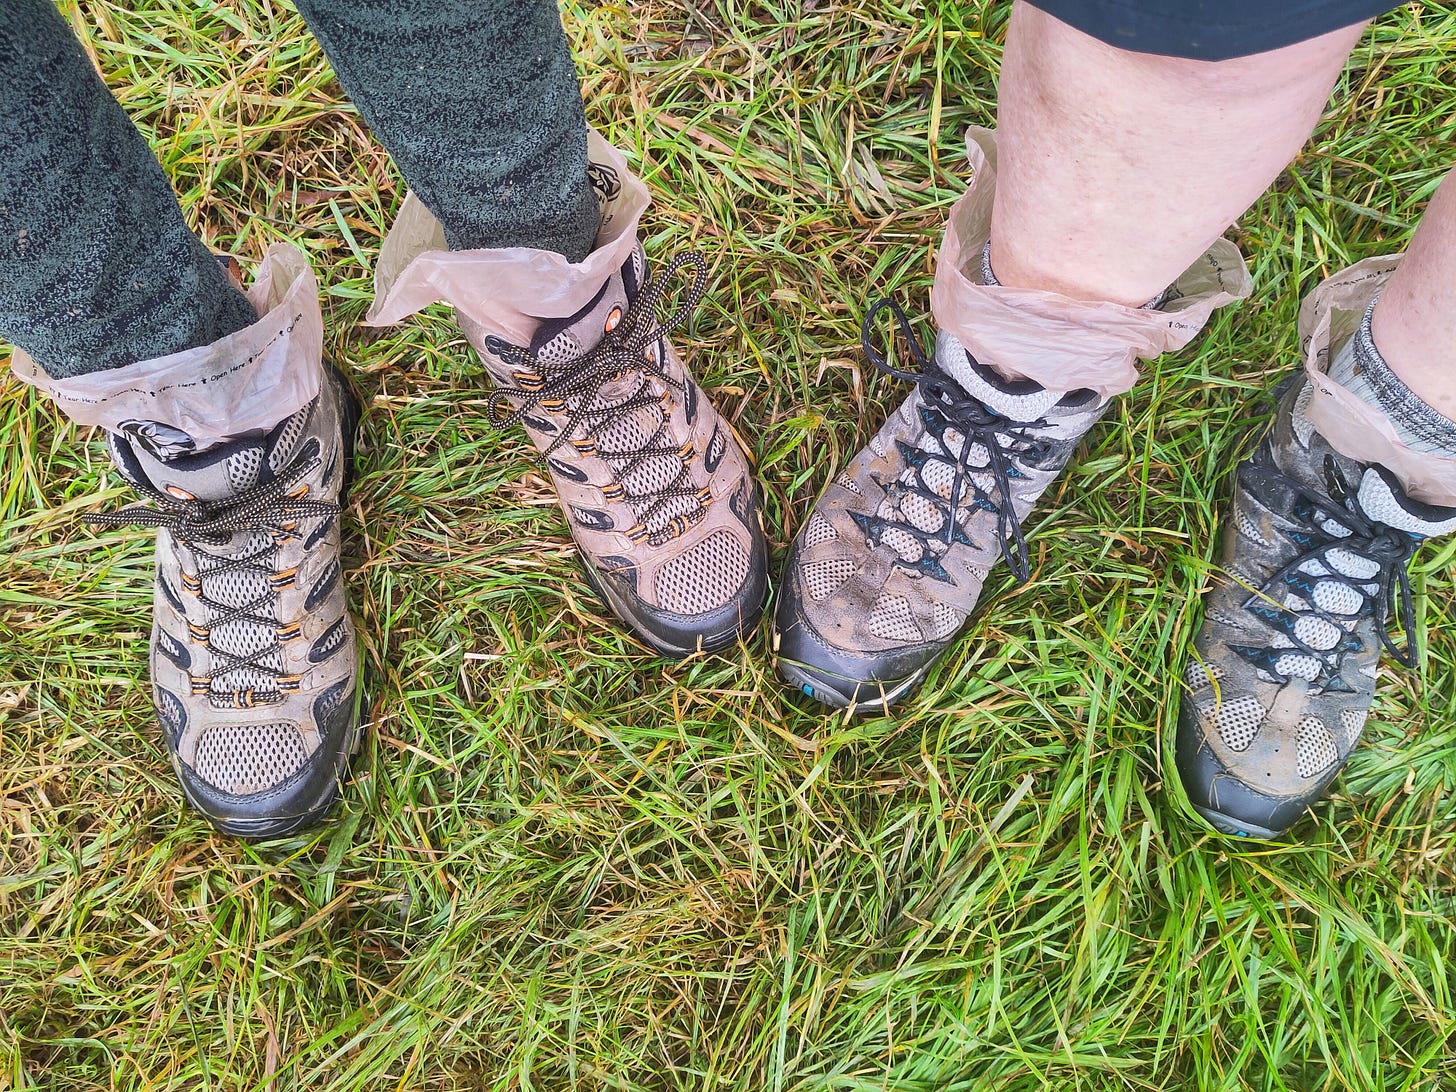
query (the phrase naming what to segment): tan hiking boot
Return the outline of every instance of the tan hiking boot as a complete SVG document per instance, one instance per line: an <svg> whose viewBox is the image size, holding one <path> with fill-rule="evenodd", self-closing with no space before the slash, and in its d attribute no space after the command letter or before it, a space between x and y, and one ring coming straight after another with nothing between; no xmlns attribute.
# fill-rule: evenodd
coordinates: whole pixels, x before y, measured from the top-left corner
<svg viewBox="0 0 1456 1092"><path fill-rule="evenodd" d="M141 525L158 528L151 664L154 704L177 773L187 798L223 832L253 839L287 834L320 818L332 804L358 734L358 658L343 587L340 558L340 506L360 411L342 376L329 368L315 400L267 432L249 433L197 454L188 434L152 422L130 421L111 434L112 459L122 476L152 503L91 517L100 526Z"/></svg>
<svg viewBox="0 0 1456 1092"><path fill-rule="evenodd" d="M542 322L528 344L514 344L461 314L461 325L482 356L501 396L489 415L497 427L520 423L543 455L592 584L636 635L663 654L677 657L734 643L757 619L766 590L766 550L752 473L731 429L688 374L669 341L703 293L706 269L698 255L683 255L668 264L661 280L649 280L643 250L637 245L586 306L568 318ZM680 272L693 276L681 306L664 316L666 291Z"/></svg>

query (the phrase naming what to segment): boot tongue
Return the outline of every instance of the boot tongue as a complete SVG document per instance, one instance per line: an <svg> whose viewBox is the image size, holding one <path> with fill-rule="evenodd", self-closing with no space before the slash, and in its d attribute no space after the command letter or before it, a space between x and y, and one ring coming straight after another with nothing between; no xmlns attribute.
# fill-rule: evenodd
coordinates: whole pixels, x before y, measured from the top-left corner
<svg viewBox="0 0 1456 1092"><path fill-rule="evenodd" d="M129 421L122 424L120 432L111 434L112 455L118 470L133 483L145 482L158 491L182 500L225 501L253 486L270 481L300 451L310 407L305 407L267 432L254 432L235 437L200 453L187 433L155 422Z"/></svg>
<svg viewBox="0 0 1456 1092"><path fill-rule="evenodd" d="M530 349L546 372L565 367L599 345L607 333L616 328L639 293L645 276L645 260L640 245L622 266L608 278L594 297L580 310L569 318L544 320L532 338Z"/></svg>
<svg viewBox="0 0 1456 1092"><path fill-rule="evenodd" d="M936 341L936 364L968 394L996 413L1012 421L1028 423L1059 416L1058 410L1082 414L1094 407L1099 400L1093 390L1081 390L1069 392L1050 390L1031 380L1006 378L971 355L954 335L941 330Z"/></svg>

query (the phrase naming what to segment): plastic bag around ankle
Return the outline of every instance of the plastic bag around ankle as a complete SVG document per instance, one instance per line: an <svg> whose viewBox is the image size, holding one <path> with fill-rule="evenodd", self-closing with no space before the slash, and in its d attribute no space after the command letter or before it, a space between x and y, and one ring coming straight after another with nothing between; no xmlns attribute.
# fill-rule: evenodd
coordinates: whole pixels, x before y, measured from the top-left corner
<svg viewBox="0 0 1456 1092"><path fill-rule="evenodd" d="M65 379L50 378L22 349L12 353L12 369L19 378L48 393L66 415L79 424L100 426L116 433L130 422L157 422L186 432L200 451L249 432L269 429L313 400L318 395L321 373L323 326L316 280L302 250L278 243L268 250L246 295L260 317L253 325L203 346L117 368Z"/></svg>
<svg viewBox="0 0 1456 1092"><path fill-rule="evenodd" d="M603 218L593 250L581 263L571 263L560 253L523 247L449 251L440 223L411 191L382 245L375 272L376 297L365 322L373 326L393 325L437 300L452 304L468 334L475 324L518 344L527 344L543 319L570 317L586 305L611 275L627 260L636 244L636 227L651 199L644 184L632 174L623 155L594 130L588 128L588 152L592 182L602 200Z"/></svg>
<svg viewBox="0 0 1456 1092"><path fill-rule="evenodd" d="M1137 380L1136 361L1183 347L1200 331L1213 309L1249 296L1253 280L1235 245L1221 238L1170 286L1162 305L1154 311L1108 302L1079 301L1054 292L980 284L978 278L982 250L989 237L996 185L996 144L993 130L971 126L966 139L973 176L967 191L953 206L938 258L932 293L932 313L939 328L954 334L974 357L1006 375L1033 380L1049 390L1093 389L1105 397L1128 391Z"/></svg>
<svg viewBox="0 0 1456 1092"><path fill-rule="evenodd" d="M1416 450L1401 442L1387 415L1330 379L1327 373L1334 349L1353 337L1371 303L1400 262L1401 255L1368 258L1326 279L1307 296L1301 307L1299 322L1300 346L1311 388L1311 398L1306 413L1318 432L1340 454L1363 463L1377 463L1393 472L1409 496L1425 503L1456 507L1456 459Z"/></svg>

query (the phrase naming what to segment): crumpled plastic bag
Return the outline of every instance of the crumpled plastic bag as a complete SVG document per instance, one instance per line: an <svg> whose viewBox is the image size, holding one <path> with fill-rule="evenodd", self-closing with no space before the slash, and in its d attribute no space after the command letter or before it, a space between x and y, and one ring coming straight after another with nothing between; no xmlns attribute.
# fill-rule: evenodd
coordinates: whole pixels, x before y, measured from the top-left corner
<svg viewBox="0 0 1456 1092"><path fill-rule="evenodd" d="M977 280L983 247L989 238L996 183L995 132L976 126L967 130L967 148L973 174L969 189L953 206L938 258L931 298L931 311L939 328L953 333L973 356L1009 376L1030 379L1051 390L1094 389L1105 397L1126 392L1137 382L1136 361L1183 347L1200 331L1213 309L1249 296L1253 280L1235 245L1221 238L1172 284L1159 310L1149 310L1112 303L1079 301L1054 292L980 284Z"/></svg>
<svg viewBox="0 0 1456 1092"><path fill-rule="evenodd" d="M247 295L260 319L245 329L204 346L118 368L65 379L49 378L29 355L16 348L12 355L12 369L19 378L47 392L72 421L118 431L128 421L155 421L188 433L201 451L247 432L269 429L313 400L318 395L321 372L323 325L316 280L305 256L297 247L277 243L268 249Z"/></svg>
<svg viewBox="0 0 1456 1092"><path fill-rule="evenodd" d="M636 228L651 199L644 184L631 173L623 155L594 130L588 129L588 157L599 194L604 198L602 223L592 252L581 263L571 263L560 253L523 247L456 251L447 250L442 226L413 193L408 194L381 248L375 272L375 299L365 322L375 327L394 324L432 303L442 301L453 305L467 333L480 326L518 344L527 344L543 319L569 317L585 306L629 256L637 243Z"/></svg>
<svg viewBox="0 0 1456 1092"><path fill-rule="evenodd" d="M1363 463L1377 463L1392 471L1410 496L1430 504L1456 506L1456 460L1413 449L1401 442L1385 414L1330 379L1327 373L1333 350L1353 337L1374 297L1379 293L1401 260L1399 255L1368 258L1326 279L1303 301L1299 319L1300 345L1312 391L1307 414L1321 436L1340 454Z"/></svg>

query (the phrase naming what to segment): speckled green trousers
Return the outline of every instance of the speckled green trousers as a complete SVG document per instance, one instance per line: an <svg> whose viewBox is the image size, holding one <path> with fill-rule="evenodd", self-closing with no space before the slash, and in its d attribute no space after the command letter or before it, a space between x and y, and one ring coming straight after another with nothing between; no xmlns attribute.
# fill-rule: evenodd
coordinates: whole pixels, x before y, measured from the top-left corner
<svg viewBox="0 0 1456 1092"><path fill-rule="evenodd" d="M173 191L147 144L101 82L70 29L49 0L0 0L0 49L8 62L0 90L0 336L27 351L52 377L71 377L205 345L254 321L253 312L184 220ZM398 165L405 180L443 224L451 248L525 246L555 250L579 261L591 247L599 214L586 174L586 132L578 82L554 0L298 0L298 7L323 46L344 88Z"/></svg>

